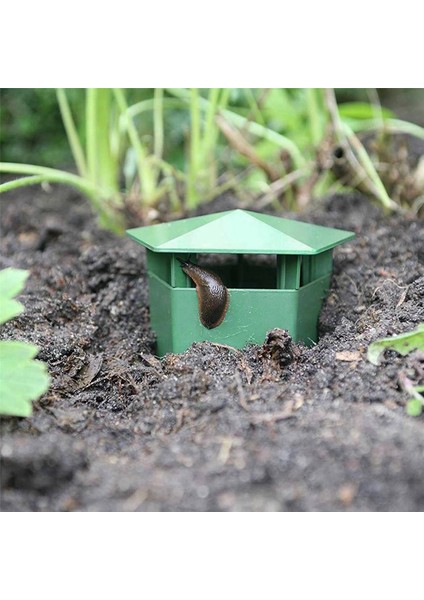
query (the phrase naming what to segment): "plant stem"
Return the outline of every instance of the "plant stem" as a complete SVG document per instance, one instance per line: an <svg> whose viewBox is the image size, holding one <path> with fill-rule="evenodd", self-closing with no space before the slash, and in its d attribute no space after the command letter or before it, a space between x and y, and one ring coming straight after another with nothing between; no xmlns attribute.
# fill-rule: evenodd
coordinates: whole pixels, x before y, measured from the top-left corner
<svg viewBox="0 0 424 600"><path fill-rule="evenodd" d="M349 142L354 149L365 171L375 187L377 196L385 208L393 211L397 206L390 198L366 150L358 138L346 123L342 123L342 130L345 134Z"/></svg>
<svg viewBox="0 0 424 600"><path fill-rule="evenodd" d="M163 88L155 88L154 93L153 117L154 121L154 154L158 159L162 159L163 154L164 140L163 108Z"/></svg>
<svg viewBox="0 0 424 600"><path fill-rule="evenodd" d="M79 176L64 171L35 165L14 163L0 163L0 172L16 174L25 174L35 176L42 177L43 181L48 181L66 184L71 186L81 191L92 199L98 196L100 190L90 181Z"/></svg>
<svg viewBox="0 0 424 600"><path fill-rule="evenodd" d="M375 194L385 208L391 210L397 208L396 204L391 200L366 150L357 137L347 124L341 120L334 91L332 88L327 88L325 96L327 105L336 135L340 139L342 143L347 144L355 159L363 170L371 183Z"/></svg>
<svg viewBox="0 0 424 600"><path fill-rule="evenodd" d="M265 122L257 101L253 92L251 88L245 88L244 93L248 102L250 109L252 115L255 121L264 126Z"/></svg>
<svg viewBox="0 0 424 600"><path fill-rule="evenodd" d="M208 109L206 110L203 130L203 136L201 144L200 165L202 182L201 193L205 194L212 190L216 186L217 169L215 157L219 131L215 118L219 107L221 94L219 88L212 88L209 93L208 97L209 103Z"/></svg>
<svg viewBox="0 0 424 600"><path fill-rule="evenodd" d="M53 182L68 185L78 190L88 197L94 209L99 216L100 221L102 225L118 233L122 233L123 227L122 219L110 202L104 200L107 196L105 190L97 187L92 181L67 172L55 169L28 164L10 163L0 163L0 172L6 173L30 175L32 177L26 177L0 185L0 192L4 192L24 185L23 180L28 184L32 183Z"/></svg>
<svg viewBox="0 0 424 600"><path fill-rule="evenodd" d="M322 112L319 107L319 97L321 90L313 88L306 88L306 94L309 122L311 134L312 142L314 148L317 148L322 139L323 135L323 130L321 122L320 115Z"/></svg>
<svg viewBox="0 0 424 600"><path fill-rule="evenodd" d="M148 152L144 147L140 139L127 105L123 91L118 88L113 89L113 90L121 115L124 120L128 135L137 157L137 165L143 202L150 204L154 202L156 198L156 181L154 173L147 161Z"/></svg>
<svg viewBox="0 0 424 600"><path fill-rule="evenodd" d="M188 209L193 209L197 204L197 192L196 188L198 183L197 179L199 168L199 164L201 160L200 153L201 149L200 144L201 133L200 128L200 113L199 92L197 88L192 88L190 96L190 113L191 123L190 138L189 159L186 200L186 205Z"/></svg>
<svg viewBox="0 0 424 600"><path fill-rule="evenodd" d="M15 179L11 181L0 184L0 193L12 190L21 187L43 183L46 181L45 177L38 175L33 175L35 176L22 177ZM1 171L1 165L0 168Z"/></svg>
<svg viewBox="0 0 424 600"><path fill-rule="evenodd" d="M295 168L301 168L306 162L297 145L288 138L272 130L246 118L228 110L223 110L222 113L228 120L241 128L245 127L246 130L255 135L264 139L267 139L288 152L292 158Z"/></svg>
<svg viewBox="0 0 424 600"><path fill-rule="evenodd" d="M420 127L419 125L398 119L387 118L383 118L383 122L379 119L365 119L357 122L350 126L354 132L366 131L374 129L378 130L380 128L384 126L384 130L393 133L403 133L411 135L424 140L424 128Z"/></svg>
<svg viewBox="0 0 424 600"><path fill-rule="evenodd" d="M69 143L79 174L83 177L87 177L87 167L85 158L76 127L74 122L65 90L58 88L56 92L58 102L63 122Z"/></svg>
<svg viewBox="0 0 424 600"><path fill-rule="evenodd" d="M222 109L220 112L227 120L257 136L270 141L288 152L290 155L296 168L301 168L306 162L299 148L293 141L275 131L246 118L227 109ZM189 101L189 91L179 88L166 88L169 93L187 102ZM206 108L208 104L208 100L201 97L199 101L202 108Z"/></svg>
<svg viewBox="0 0 424 600"><path fill-rule="evenodd" d="M106 190L108 198L118 202L120 198L118 184L118 170L117 157L112 155L110 141L111 111L111 90L107 88L88 88L86 92L86 125L88 176L96 185Z"/></svg>
<svg viewBox="0 0 424 600"><path fill-rule="evenodd" d="M132 119L136 116L142 113L154 110L155 106L155 98L151 99L147 99L136 103L128 107L127 111L130 118ZM182 109L186 107L186 102L177 98L162 98L162 107L168 109ZM120 118L125 118L122 114ZM162 90L163 93L163 87Z"/></svg>

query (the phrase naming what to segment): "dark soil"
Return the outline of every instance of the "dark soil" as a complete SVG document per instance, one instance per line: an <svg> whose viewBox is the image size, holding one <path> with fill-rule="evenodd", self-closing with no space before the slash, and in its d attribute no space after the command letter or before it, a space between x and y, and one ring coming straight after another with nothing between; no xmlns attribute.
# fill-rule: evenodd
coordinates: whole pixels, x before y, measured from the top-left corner
<svg viewBox="0 0 424 600"><path fill-rule="evenodd" d="M4 418L1 423L1 507L3 511L367 511L415 511L424 509L424 417L412 418L404 413L408 396L398 383L401 371L417 382L423 371L423 356L416 352L404 357L388 350L379 368L365 360L368 343L381 337L411 330L424 320L424 230L422 222L398 216L388 218L361 196L332 197L302 216L303 220L357 231L357 239L337 249L332 286L320 317L320 342L312 348L294 345L279 331L266 346L236 351L206 343L195 344L183 355L154 356L154 336L150 328L144 252L141 246L98 229L86 203L72 191L56 187L49 193L31 188L2 197L2 250L0 268L11 266L30 269L31 275L21 299L27 311L2 328L2 337L32 341L40 347L39 358L47 362L52 378L51 390L35 404L34 415L27 419ZM211 208L221 210L237 203L233 200Z"/></svg>

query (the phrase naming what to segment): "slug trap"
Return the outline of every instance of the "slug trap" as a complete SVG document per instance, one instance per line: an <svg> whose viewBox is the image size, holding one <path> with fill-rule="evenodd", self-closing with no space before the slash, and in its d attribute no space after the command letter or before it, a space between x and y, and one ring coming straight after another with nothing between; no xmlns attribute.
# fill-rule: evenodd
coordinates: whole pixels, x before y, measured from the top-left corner
<svg viewBox="0 0 424 600"><path fill-rule="evenodd" d="M168 352L184 352L193 342L210 341L241 348L250 343L262 343L268 331L277 328L288 330L293 339L310 344L317 341L317 328L319 313L331 280L333 247L354 238L353 232L319 226L243 210L234 210L128 230L128 235L146 248L148 273L151 325L157 336L157 352L160 357Z"/></svg>

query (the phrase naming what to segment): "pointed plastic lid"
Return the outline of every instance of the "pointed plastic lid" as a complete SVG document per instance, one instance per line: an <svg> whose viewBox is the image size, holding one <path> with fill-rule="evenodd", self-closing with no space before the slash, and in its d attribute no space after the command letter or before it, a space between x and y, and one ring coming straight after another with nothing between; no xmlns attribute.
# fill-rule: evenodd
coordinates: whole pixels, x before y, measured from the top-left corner
<svg viewBox="0 0 424 600"><path fill-rule="evenodd" d="M354 232L320 226L244 210L232 210L223 212L128 230L127 234L139 243L156 252L169 253L179 252L184 253L289 254L312 255L334 247L355 237Z"/></svg>

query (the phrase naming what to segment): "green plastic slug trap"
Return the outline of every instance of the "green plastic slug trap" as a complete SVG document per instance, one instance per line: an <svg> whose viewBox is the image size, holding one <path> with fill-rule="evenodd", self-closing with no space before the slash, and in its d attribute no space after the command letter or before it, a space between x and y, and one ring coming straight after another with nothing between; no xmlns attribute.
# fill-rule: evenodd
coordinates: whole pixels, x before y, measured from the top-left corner
<svg viewBox="0 0 424 600"><path fill-rule="evenodd" d="M168 352L180 353L186 350L193 342L208 341L241 348L250 343L262 343L268 331L276 328L287 329L294 340L311 344L317 341L318 316L331 280L333 247L354 238L354 233L242 210L234 210L128 230L128 235L147 248L151 325L157 336L157 352L160 357Z"/></svg>

